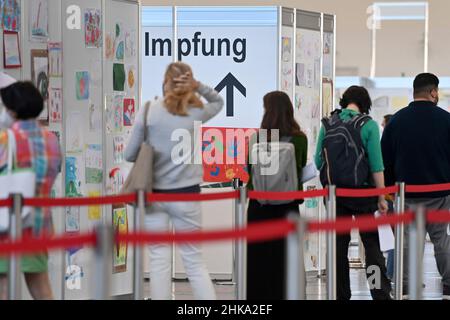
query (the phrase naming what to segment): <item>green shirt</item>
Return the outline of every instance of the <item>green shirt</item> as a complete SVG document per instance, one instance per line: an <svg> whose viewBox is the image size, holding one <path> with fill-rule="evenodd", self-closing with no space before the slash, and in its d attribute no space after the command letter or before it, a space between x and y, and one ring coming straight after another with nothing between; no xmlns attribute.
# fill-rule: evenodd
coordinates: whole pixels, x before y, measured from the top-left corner
<svg viewBox="0 0 450 320"><path fill-rule="evenodd" d="M297 168L297 172L299 184L298 190L301 191L303 190L303 185L304 184L300 183L302 176L302 169L306 166L308 149L308 144L306 136L294 136L291 141L294 144L296 160ZM250 175L249 181L247 185L248 190L253 190L252 180L251 173L251 162L249 161L248 167L249 177ZM256 143L256 135L251 137L249 145L249 158L252 150L253 143Z"/></svg>
<svg viewBox="0 0 450 320"><path fill-rule="evenodd" d="M372 173L383 172L384 168L382 155L380 141L380 134L378 124L374 120L370 120L365 124L361 130L361 136L364 147L367 153L370 167ZM323 163L322 154L322 145L325 134L325 129L323 126L320 130L315 156L315 161L317 168L321 168ZM348 109L343 109L340 114L340 118L344 121L348 121L360 112Z"/></svg>

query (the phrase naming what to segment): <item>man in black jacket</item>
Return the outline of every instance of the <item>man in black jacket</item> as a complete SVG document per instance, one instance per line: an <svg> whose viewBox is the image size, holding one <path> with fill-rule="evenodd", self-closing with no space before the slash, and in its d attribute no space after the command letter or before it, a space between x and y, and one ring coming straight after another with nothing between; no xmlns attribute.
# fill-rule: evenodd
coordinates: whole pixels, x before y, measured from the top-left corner
<svg viewBox="0 0 450 320"><path fill-rule="evenodd" d="M414 81L414 101L407 107L396 113L384 130L381 143L385 170L386 185L392 185L396 182L404 182L408 185L421 185L450 183L450 113L437 106L439 99L438 86L440 81L435 75L427 73L417 75ZM434 246L434 251L438 269L442 277L444 299L450 299L450 235L448 223L434 224L427 224L426 229ZM430 210L450 210L450 191L446 191L427 193L406 193L406 208L413 208L421 205ZM408 229L406 226L404 244L404 294L408 294L408 267L407 258L408 250L407 235Z"/></svg>

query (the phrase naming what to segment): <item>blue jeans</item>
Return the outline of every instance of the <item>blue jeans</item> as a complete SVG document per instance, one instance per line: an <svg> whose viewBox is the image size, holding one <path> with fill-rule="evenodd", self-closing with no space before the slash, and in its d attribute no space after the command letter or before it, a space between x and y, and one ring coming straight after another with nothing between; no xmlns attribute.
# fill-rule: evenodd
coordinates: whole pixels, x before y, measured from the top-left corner
<svg viewBox="0 0 450 320"><path fill-rule="evenodd" d="M387 267L387 272L386 274L388 278L392 281L394 277L394 262L395 258L394 254L395 250L393 249L386 252L388 253L387 260L387 264L386 269Z"/></svg>

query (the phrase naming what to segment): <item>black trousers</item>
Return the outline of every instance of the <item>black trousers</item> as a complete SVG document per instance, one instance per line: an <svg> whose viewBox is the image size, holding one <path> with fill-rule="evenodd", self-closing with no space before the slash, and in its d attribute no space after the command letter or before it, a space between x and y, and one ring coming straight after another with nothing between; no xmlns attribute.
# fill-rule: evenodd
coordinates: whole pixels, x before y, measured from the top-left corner
<svg viewBox="0 0 450 320"><path fill-rule="evenodd" d="M386 271L385 259L380 249L378 231L373 232L359 233L365 249L366 267L366 275L368 278L371 295L374 300L390 300L391 284L390 280L386 276ZM350 300L351 296L348 253L349 246L351 239L350 234L336 235L336 254L337 300ZM363 202L363 199L352 201L352 199L337 199L337 217L352 216L357 216L360 214L368 213L376 211L376 199L369 200L368 204Z"/></svg>
<svg viewBox="0 0 450 320"><path fill-rule="evenodd" d="M284 300L286 296L285 292L286 288L285 284L286 278L286 239L280 239L278 240L261 242L248 244L247 253L247 299L252 300ZM255 200L250 200L248 210L248 222L251 223L286 218L290 212L300 213L298 203L293 203L282 205L262 205Z"/></svg>

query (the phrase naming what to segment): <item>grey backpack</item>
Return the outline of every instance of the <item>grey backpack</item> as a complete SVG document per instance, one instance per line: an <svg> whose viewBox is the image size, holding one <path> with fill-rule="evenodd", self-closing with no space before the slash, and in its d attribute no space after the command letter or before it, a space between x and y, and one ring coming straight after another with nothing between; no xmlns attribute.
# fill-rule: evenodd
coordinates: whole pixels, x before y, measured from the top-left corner
<svg viewBox="0 0 450 320"><path fill-rule="evenodd" d="M291 141L292 137L282 137L279 142L259 142L254 144L251 150L251 157L252 161L251 168L252 183L255 191L272 192L286 192L298 190L298 179L294 144ZM292 200L258 200L259 203L263 205L269 204L273 205L286 204L292 202Z"/></svg>

